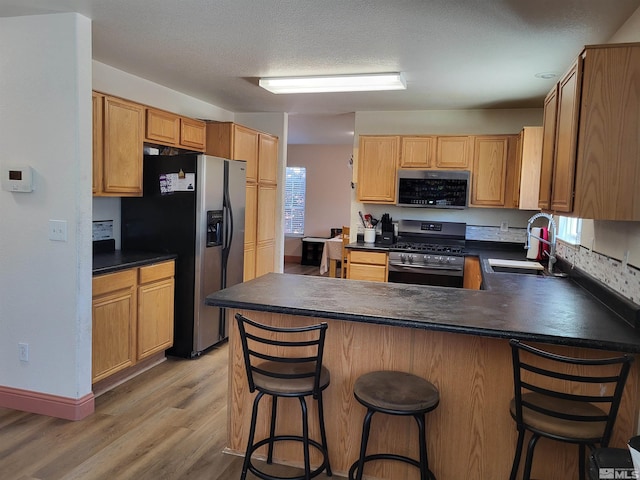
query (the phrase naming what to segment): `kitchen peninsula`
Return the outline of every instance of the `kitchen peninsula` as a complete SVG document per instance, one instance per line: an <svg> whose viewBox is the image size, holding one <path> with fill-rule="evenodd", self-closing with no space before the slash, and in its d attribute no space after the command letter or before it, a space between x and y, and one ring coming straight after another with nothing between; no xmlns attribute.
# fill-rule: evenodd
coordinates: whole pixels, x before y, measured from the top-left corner
<svg viewBox="0 0 640 480"><path fill-rule="evenodd" d="M331 372L331 384L324 394L325 414L332 470L343 475L357 457L364 410L353 397L353 384L358 376L372 370L404 370L427 378L441 390L440 406L426 418L430 466L439 480L467 478L489 479L508 478L517 437L515 427L508 410L513 391L509 337L539 343L562 354L611 356L613 352L640 353L640 332L570 279L484 272L485 291L382 283L272 273L208 296L207 304L228 307L230 320L237 310L262 323L284 326L328 322L324 361ZM252 397L246 383L242 353L235 327L230 332L228 451L243 454L246 444ZM577 450L572 446L540 440L533 468L534 477L555 480L573 478L577 472ZM416 456L411 418L381 418L374 421L372 428L381 433L371 436L370 452L394 449L400 454ZM640 405L638 364L633 364L611 444L621 448L636 431ZM368 473L382 479L417 479L416 469L393 462L375 462ZM299 429L299 409L280 406L278 430ZM274 457L279 463L300 464L297 451L284 446L275 450ZM265 415L256 435L264 436L268 424Z"/></svg>

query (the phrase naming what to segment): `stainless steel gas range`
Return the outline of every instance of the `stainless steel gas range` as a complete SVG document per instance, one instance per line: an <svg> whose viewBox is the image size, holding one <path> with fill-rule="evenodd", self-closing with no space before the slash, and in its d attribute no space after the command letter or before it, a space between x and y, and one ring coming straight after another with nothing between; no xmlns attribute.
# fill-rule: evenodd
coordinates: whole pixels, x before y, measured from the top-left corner
<svg viewBox="0 0 640 480"><path fill-rule="evenodd" d="M389 247L388 272L388 282L455 287L463 287L466 224L454 222L438 222L415 220L400 220L398 224L398 234L396 243Z"/></svg>

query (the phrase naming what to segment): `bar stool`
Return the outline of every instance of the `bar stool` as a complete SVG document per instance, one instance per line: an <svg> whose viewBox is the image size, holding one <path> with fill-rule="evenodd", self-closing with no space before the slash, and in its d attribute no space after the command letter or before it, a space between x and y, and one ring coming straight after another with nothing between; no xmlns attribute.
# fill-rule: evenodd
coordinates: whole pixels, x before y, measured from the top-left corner
<svg viewBox="0 0 640 480"><path fill-rule="evenodd" d="M245 480L248 470L262 480L278 480L278 478L257 469L251 462L251 457L258 448L268 444L267 464L272 464L274 442L282 441L294 441L303 443L304 475L284 478L288 480L309 480L326 470L327 476L332 476L329 460L323 410L322 393L330 384L330 371L322 365L324 342L327 327L326 323L301 327L288 328L267 326L249 319L238 313L235 317L239 328L247 377L250 392L259 391L254 400L247 447L243 464L241 479ZM302 413L302 435L275 435L277 404L278 397L289 397L298 398ZM269 437L254 443L256 425L259 403L265 394L272 397L272 402ZM321 442L309 438L307 407L305 398L311 395L317 402ZM310 445L319 450L323 457L322 464L312 471L310 465Z"/></svg>
<svg viewBox="0 0 640 480"><path fill-rule="evenodd" d="M349 468L349 480L362 480L365 462L383 459L401 461L412 465L420 469L421 475L421 480L435 480L434 474L429 470L426 445L425 414L436 408L439 402L439 392L433 384L422 378L409 373L394 371L375 371L359 376L354 385L354 397L368 409L364 419L359 459ZM405 456L389 453L381 453L366 455L371 419L376 412L402 416L413 416L418 424L420 461Z"/></svg>
<svg viewBox="0 0 640 480"><path fill-rule="evenodd" d="M535 446L540 437L575 444L579 446L579 479L585 480L586 458L586 446L593 452L596 444L607 448L610 439L633 356L627 355L610 358L586 359L560 355L545 351L512 339L510 343L512 351L515 396L510 405L510 413L516 424L518 438L509 480L516 480L523 447L525 431L532 433L527 450L523 478L529 480Z"/></svg>

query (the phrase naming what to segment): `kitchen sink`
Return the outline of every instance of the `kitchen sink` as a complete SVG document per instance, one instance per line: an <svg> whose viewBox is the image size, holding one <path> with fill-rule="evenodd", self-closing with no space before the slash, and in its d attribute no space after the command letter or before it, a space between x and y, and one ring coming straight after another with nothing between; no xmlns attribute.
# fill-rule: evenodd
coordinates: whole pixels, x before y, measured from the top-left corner
<svg viewBox="0 0 640 480"><path fill-rule="evenodd" d="M542 276L546 275L546 271L544 270L531 269L527 268L508 267L498 266L490 266L491 270L495 273L512 273L528 275L535 275Z"/></svg>
<svg viewBox="0 0 640 480"><path fill-rule="evenodd" d="M523 261L500 259L486 259L485 271L492 273L508 273L526 275L563 278L567 276L565 273L559 272L555 272L552 274L538 262L532 261Z"/></svg>

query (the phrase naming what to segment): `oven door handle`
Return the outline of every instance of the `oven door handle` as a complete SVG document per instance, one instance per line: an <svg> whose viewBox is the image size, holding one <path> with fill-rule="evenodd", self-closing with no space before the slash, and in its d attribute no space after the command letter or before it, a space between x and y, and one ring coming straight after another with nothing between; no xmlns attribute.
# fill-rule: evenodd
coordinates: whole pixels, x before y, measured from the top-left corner
<svg viewBox="0 0 640 480"><path fill-rule="evenodd" d="M414 264L398 263L392 262L388 262L389 270L391 267L395 267L395 271L399 271L411 269L415 268L419 269L438 270L458 271L462 271L464 267L460 267L448 265L434 265Z"/></svg>

